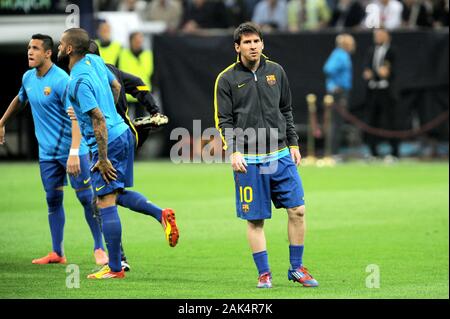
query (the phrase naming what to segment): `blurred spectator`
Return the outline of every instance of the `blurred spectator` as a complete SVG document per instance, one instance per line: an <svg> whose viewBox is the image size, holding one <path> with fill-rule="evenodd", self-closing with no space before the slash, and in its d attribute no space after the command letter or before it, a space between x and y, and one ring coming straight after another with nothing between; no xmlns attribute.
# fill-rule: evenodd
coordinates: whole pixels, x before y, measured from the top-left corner
<svg viewBox="0 0 450 319"><path fill-rule="evenodd" d="M355 50L355 42L353 37L348 34L341 34L336 37L336 47L329 57L324 66L323 70L326 77L326 87L327 93L332 95L336 104L338 104L342 107L347 107L349 95L352 88L352 77L353 71L351 55ZM344 121L340 114L333 107L331 123L331 147L332 155L334 156L338 155L340 146L342 139L342 128Z"/></svg>
<svg viewBox="0 0 450 319"><path fill-rule="evenodd" d="M395 29L401 27L402 22L402 18L403 4L396 0L374 0L369 4L366 9L367 14L366 19L366 26L370 28L378 28Z"/></svg>
<svg viewBox="0 0 450 319"><path fill-rule="evenodd" d="M331 12L327 4L326 0L291 0L288 5L288 23L290 32L295 32L303 30L315 30L325 28L328 24L330 20L331 16Z"/></svg>
<svg viewBox="0 0 450 319"><path fill-rule="evenodd" d="M420 0L403 0L402 23L403 27L411 28L422 27L432 27L432 19L431 12L427 10L427 8L424 3Z"/></svg>
<svg viewBox="0 0 450 319"><path fill-rule="evenodd" d="M436 27L448 27L449 25L449 0L431 0L433 9L433 21L434 19L433 26Z"/></svg>
<svg viewBox="0 0 450 319"><path fill-rule="evenodd" d="M329 8L332 13L336 8L338 4L339 0L328 0L326 1Z"/></svg>
<svg viewBox="0 0 450 319"><path fill-rule="evenodd" d="M121 0L96 0L95 3L96 7L98 11L117 11Z"/></svg>
<svg viewBox="0 0 450 319"><path fill-rule="evenodd" d="M244 21L251 21L256 5L262 0L243 0L244 12Z"/></svg>
<svg viewBox="0 0 450 319"><path fill-rule="evenodd" d="M342 29L343 28L352 28L360 26L365 16L365 9L358 0L339 0L337 5L335 7L331 21L330 26Z"/></svg>
<svg viewBox="0 0 450 319"><path fill-rule="evenodd" d="M263 30L263 32L269 32L275 30L283 31L287 30L287 8L285 0L261 0L256 6L253 14L252 21L260 26Z"/></svg>
<svg viewBox="0 0 450 319"><path fill-rule="evenodd" d="M185 8L183 16L182 31L190 33L198 31L202 29L221 28L228 28L229 24L225 6L223 1L213 0L189 0Z"/></svg>
<svg viewBox="0 0 450 319"><path fill-rule="evenodd" d="M367 60L363 75L364 80L367 81L366 111L367 111L369 125L379 128L383 128L393 130L397 129L397 114L395 96L393 82L395 74L395 65L396 61L395 52L391 45L391 39L390 35L386 29L378 29L374 31L374 46L368 53ZM378 157L379 155L377 147L381 139L373 135L368 135L367 139L372 156ZM399 141L396 139L389 139L392 154L395 158L399 156Z"/></svg>
<svg viewBox="0 0 450 319"><path fill-rule="evenodd" d="M180 0L153 0L147 5L144 17L144 19L148 21L162 21L166 23L167 27L167 31L171 32L177 30L180 24L183 12L182 11L182 6Z"/></svg>
<svg viewBox="0 0 450 319"><path fill-rule="evenodd" d="M142 32L132 32L129 37L129 49L123 49L120 55L118 67L121 71L126 72L141 78L151 92L152 88L150 80L153 73L154 66L153 61L153 53L149 50L145 50L143 46L144 44L144 36ZM130 95L127 95L127 100L130 106L134 107L135 113L135 117L145 116L140 107L136 106L137 100Z"/></svg>
<svg viewBox="0 0 450 319"><path fill-rule="evenodd" d="M118 11L127 12L135 12L141 15L143 11L144 11L146 6L146 2L142 0L122 0L120 4L119 3Z"/></svg>
<svg viewBox="0 0 450 319"><path fill-rule="evenodd" d="M111 27L109 23L105 20L99 20L98 24L97 33L97 38L96 42L99 48L101 56L106 63L112 64L117 66L118 61L122 48L120 42L116 41L112 41L111 31Z"/></svg>

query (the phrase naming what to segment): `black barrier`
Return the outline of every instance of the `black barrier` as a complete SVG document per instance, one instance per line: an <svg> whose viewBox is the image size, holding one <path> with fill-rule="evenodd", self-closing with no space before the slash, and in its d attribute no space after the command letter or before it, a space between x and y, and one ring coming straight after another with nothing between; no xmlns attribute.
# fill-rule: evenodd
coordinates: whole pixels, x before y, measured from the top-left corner
<svg viewBox="0 0 450 319"><path fill-rule="evenodd" d="M218 73L236 60L232 34L220 36L206 37L202 36L164 35L154 37L154 50L157 82L161 90L164 108L171 121L170 126L192 128L192 119L201 119L203 127L214 127L213 89L215 80ZM397 127L403 130L412 129L412 117L414 112L418 113L421 122L425 123L448 109L448 54L449 44L448 29L443 31L399 31L392 34L392 42L397 51L396 88L398 116L402 119ZM290 83L293 96L294 116L296 124L305 124L308 120L306 97L308 93L315 93L320 99L325 93L325 80L322 70L323 65L335 46L336 32L311 33L294 34L271 34L265 36L265 54L274 61L279 62L286 70ZM366 89L362 76L364 63L368 49L372 44L372 32L367 31L353 33L357 44L357 50L353 56L354 84L350 100L350 111L356 116L364 119L364 104ZM433 134L441 140L446 140L448 130L443 129Z"/></svg>

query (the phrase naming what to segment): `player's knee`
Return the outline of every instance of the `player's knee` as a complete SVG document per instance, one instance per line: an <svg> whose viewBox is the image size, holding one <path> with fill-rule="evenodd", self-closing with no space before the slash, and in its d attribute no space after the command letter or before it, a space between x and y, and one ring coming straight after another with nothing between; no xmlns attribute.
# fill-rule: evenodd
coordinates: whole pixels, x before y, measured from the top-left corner
<svg viewBox="0 0 450 319"><path fill-rule="evenodd" d="M263 228L264 226L264 220L247 220L249 229L253 230L257 230Z"/></svg>
<svg viewBox="0 0 450 319"><path fill-rule="evenodd" d="M303 204L302 206L298 206L293 208L288 209L288 212L289 218L294 219L298 219L302 220L304 217L306 212L305 207Z"/></svg>
<svg viewBox="0 0 450 319"><path fill-rule="evenodd" d="M78 199L83 206L88 205L92 205L94 196L93 192L91 188L86 189L76 190L76 194Z"/></svg>
<svg viewBox="0 0 450 319"><path fill-rule="evenodd" d="M51 190L46 192L46 198L48 206L50 210L62 206L63 202L63 191L61 190Z"/></svg>
<svg viewBox="0 0 450 319"><path fill-rule="evenodd" d="M102 195L104 196L98 196L97 201L97 207L100 209L107 208L105 207L115 206L116 204L117 197L116 193L111 193L113 194Z"/></svg>

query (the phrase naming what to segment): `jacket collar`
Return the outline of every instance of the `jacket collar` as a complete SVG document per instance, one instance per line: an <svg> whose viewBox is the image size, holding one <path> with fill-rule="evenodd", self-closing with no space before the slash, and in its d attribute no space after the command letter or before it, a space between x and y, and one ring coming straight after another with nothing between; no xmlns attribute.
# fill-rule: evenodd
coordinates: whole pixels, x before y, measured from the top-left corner
<svg viewBox="0 0 450 319"><path fill-rule="evenodd" d="M266 66L265 65L269 59L266 55L262 54L261 57L260 63L258 69L258 70L264 66ZM237 57L236 64L242 68L242 69L250 71L247 67L244 66L240 59L240 54L238 54Z"/></svg>

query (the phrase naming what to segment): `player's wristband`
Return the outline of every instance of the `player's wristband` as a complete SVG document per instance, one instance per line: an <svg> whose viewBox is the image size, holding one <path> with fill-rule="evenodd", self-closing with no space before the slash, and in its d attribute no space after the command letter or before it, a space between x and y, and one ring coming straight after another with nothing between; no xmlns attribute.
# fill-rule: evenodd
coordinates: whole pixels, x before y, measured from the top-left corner
<svg viewBox="0 0 450 319"><path fill-rule="evenodd" d="M299 146L289 146L290 149L294 148L295 149L299 149Z"/></svg>
<svg viewBox="0 0 450 319"><path fill-rule="evenodd" d="M79 154L79 149L70 149L70 151L69 155L72 156L78 156Z"/></svg>

